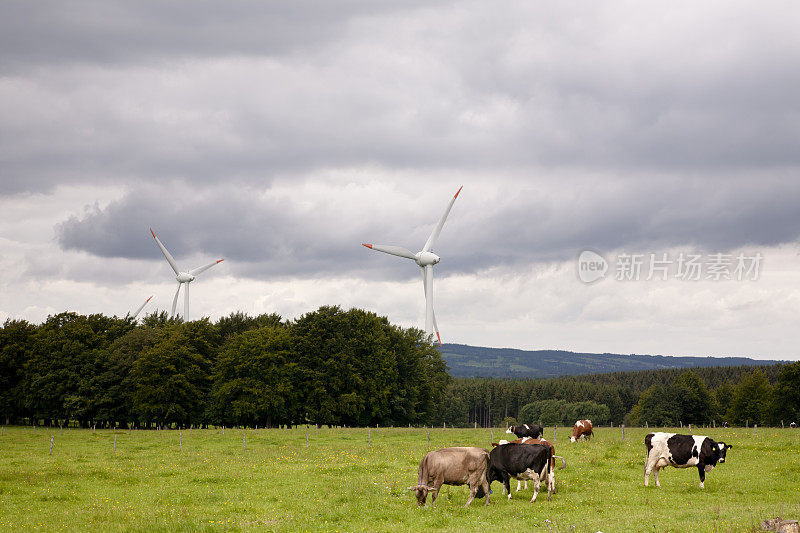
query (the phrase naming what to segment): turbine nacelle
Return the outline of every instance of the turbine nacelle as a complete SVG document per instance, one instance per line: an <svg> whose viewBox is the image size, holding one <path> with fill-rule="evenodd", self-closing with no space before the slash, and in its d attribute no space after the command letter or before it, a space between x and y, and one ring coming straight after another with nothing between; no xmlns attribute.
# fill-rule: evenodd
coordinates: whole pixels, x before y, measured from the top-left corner
<svg viewBox="0 0 800 533"><path fill-rule="evenodd" d="M423 267L436 264L440 262L440 257L433 253L428 251L421 251L415 254L416 259L415 260L420 267Z"/></svg>
<svg viewBox="0 0 800 533"><path fill-rule="evenodd" d="M187 272L180 272L177 277L176 275L176 280L180 283L187 283L195 280L195 276L194 276Z"/></svg>

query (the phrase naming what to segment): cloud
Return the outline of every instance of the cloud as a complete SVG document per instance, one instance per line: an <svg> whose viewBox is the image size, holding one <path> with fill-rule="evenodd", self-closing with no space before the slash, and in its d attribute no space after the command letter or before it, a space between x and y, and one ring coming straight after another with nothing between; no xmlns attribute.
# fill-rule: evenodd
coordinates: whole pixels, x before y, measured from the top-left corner
<svg viewBox="0 0 800 533"><path fill-rule="evenodd" d="M692 20L650 6L608 2L594 6L521 4L503 11L478 3L375 7L373 3L319 4L129 4L108 2L89 10L54 3L50 10L21 3L7 4L0 64L4 74L0 87L0 157L4 170L0 193L50 190L55 184L187 181L201 185L226 181L255 186L321 169L375 165L392 169L509 172L531 169L722 176L745 169L784 173L798 165L800 74L788 66L800 61L800 38L796 31L800 10L783 10L780 18L768 16L762 6L722 3L692 8Z"/></svg>

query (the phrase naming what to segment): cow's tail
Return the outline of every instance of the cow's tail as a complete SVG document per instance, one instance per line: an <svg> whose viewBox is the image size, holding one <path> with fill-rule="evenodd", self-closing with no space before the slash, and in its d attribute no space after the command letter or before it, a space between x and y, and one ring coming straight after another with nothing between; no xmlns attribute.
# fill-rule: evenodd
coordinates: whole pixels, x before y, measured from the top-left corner
<svg viewBox="0 0 800 533"><path fill-rule="evenodd" d="M562 465L561 466L557 468L559 470L565 468L566 464L566 461L564 457L560 456L554 455L554 459L559 459L562 461Z"/></svg>

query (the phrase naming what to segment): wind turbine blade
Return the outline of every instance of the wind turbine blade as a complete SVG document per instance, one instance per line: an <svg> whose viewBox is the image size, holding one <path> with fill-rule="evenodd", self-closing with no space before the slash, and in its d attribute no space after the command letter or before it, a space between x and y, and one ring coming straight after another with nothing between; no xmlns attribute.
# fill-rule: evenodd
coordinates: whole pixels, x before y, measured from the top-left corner
<svg viewBox="0 0 800 533"><path fill-rule="evenodd" d="M426 306L426 333L434 333L434 329L433 322L434 318L433 299L433 265L428 265L424 267L424 278Z"/></svg>
<svg viewBox="0 0 800 533"><path fill-rule="evenodd" d="M184 295L185 299L184 304L184 314L183 321L188 323L189 311L189 288L190 284L188 281L185 285L185 291Z"/></svg>
<svg viewBox="0 0 800 533"><path fill-rule="evenodd" d="M397 256L408 258L416 261L416 255L410 251L402 247L397 246L385 245L370 244L362 243L362 245L368 248L378 251Z"/></svg>
<svg viewBox="0 0 800 533"><path fill-rule="evenodd" d="M145 306L152 298L152 294L144 303L143 302L131 317L135 319Z"/></svg>
<svg viewBox="0 0 800 533"><path fill-rule="evenodd" d="M174 271L176 275L180 275L179 269L174 259L155 234L151 227L150 229L151 233L155 239L164 256Z"/></svg>
<svg viewBox="0 0 800 533"><path fill-rule="evenodd" d="M456 199L463 187L462 185L450 201L447 208L434 229L428 239L423 248L425 252L431 251L442 230L443 226Z"/></svg>
<svg viewBox="0 0 800 533"><path fill-rule="evenodd" d="M175 315L178 297L181 285L181 283L178 283L178 285L173 301L171 316L174 317Z"/></svg>
<svg viewBox="0 0 800 533"><path fill-rule="evenodd" d="M189 273L190 275L195 276L205 271L223 261L224 261L224 259L220 259L218 260L203 266L190 270Z"/></svg>

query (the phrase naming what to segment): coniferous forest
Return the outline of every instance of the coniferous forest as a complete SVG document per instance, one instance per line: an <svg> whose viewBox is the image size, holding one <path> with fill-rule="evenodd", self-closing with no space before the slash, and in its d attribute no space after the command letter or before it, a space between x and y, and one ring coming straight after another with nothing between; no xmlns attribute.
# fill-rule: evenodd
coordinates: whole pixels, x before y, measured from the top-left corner
<svg viewBox="0 0 800 533"><path fill-rule="evenodd" d="M340 426L395 425L501 426L517 422L571 425L577 418L590 418L597 424L668 426L687 424L781 425L800 418L800 363L654 370L571 376L543 379L452 378L439 350L420 329L395 327L385 318L362 310L325 306L289 322L274 314L255 316L236 312L213 323L207 319L185 323L157 312L140 319L60 313L39 324L7 319L0 330L0 416L7 423L133 427L273 426L307 424Z"/></svg>

